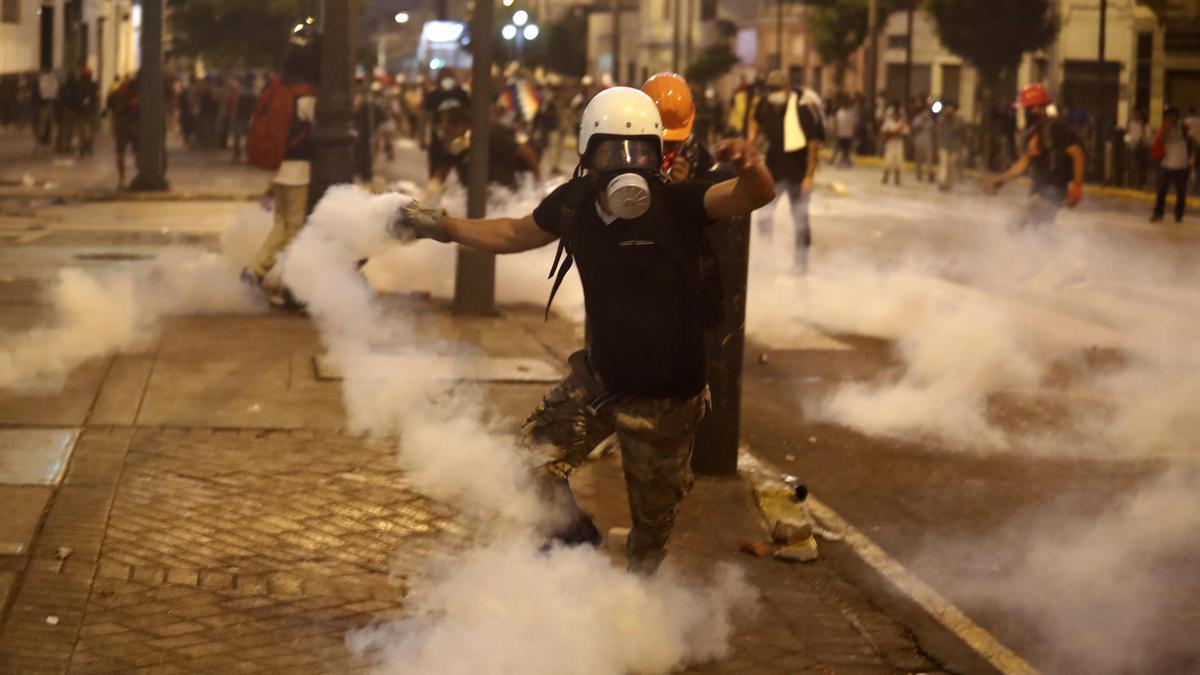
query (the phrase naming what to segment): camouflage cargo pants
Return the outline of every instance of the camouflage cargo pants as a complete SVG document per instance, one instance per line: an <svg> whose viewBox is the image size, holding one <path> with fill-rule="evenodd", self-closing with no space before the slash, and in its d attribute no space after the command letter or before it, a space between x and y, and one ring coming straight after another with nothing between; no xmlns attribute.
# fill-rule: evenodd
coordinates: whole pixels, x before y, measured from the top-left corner
<svg viewBox="0 0 1200 675"><path fill-rule="evenodd" d="M563 485L570 472L581 463L598 443L615 432L622 448L622 462L633 526L625 548L630 571L649 574L656 571L665 556L667 543L674 524L678 504L692 487L693 477L690 466L695 429L706 411L708 391L690 399L660 399L613 396L607 393L590 368L585 350L570 356L571 373L545 397L524 425L526 443L546 481Z"/></svg>

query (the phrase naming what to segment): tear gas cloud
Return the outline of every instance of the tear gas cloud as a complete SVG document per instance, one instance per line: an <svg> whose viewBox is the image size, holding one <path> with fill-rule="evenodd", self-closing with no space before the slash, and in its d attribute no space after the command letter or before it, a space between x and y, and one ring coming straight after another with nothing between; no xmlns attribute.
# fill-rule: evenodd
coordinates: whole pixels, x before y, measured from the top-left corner
<svg viewBox="0 0 1200 675"><path fill-rule="evenodd" d="M248 258L242 245L245 240L260 240L268 225L261 211L249 210L229 229L228 248L221 254L194 249L175 248L158 251L151 262L129 264L112 271L94 271L77 268L63 268L47 293L50 316L47 323L22 333L0 335L0 388L24 392L60 390L71 371L89 359L143 349L156 337L164 319L175 315L232 312L259 312L265 305L240 283L238 273Z"/></svg>
<svg viewBox="0 0 1200 675"><path fill-rule="evenodd" d="M436 372L427 363L449 371L461 367L459 359L424 359L420 369L380 371L380 353L434 357L465 354L468 349L420 334L406 317L382 311L354 262L384 249L396 250L384 233L387 220L407 198L395 193L375 197L346 186L330 190L283 258L283 279L313 315L329 355L343 375L343 397L352 430L394 440L406 479L424 493L450 503L481 526L476 549L431 566L432 574L405 572L416 581L406 618L351 633L349 643L357 652L375 657L380 673L552 673L571 663L573 672L618 675L629 672L663 672L723 655L730 635L732 616L753 607L755 594L734 568L718 568L714 581L701 588L667 574L655 579L637 578L615 568L603 554L586 548L538 554L539 533L562 516L541 499L513 434L482 422L488 414L476 388L456 383L455 372Z"/></svg>
<svg viewBox="0 0 1200 675"><path fill-rule="evenodd" d="M1194 492L1200 473L1194 465L1171 468L1127 495L1114 495L1106 512L1082 514L1061 500L1042 505L984 539L922 542L926 558L915 565L945 570L941 561L952 559L969 573L939 576L938 582L969 613L1003 612L1017 616L1036 631L1035 652L1028 655L1044 672L1106 675L1145 672L1151 663L1165 672L1191 672L1200 662L1200 643L1196 642L1195 595L1200 588L1195 574L1194 539L1200 528L1200 503Z"/></svg>
<svg viewBox="0 0 1200 675"><path fill-rule="evenodd" d="M732 631L730 616L753 609L755 594L732 565L718 568L715 579L701 587L664 571L650 580L623 572L591 549L558 549L547 555L538 554L536 542L523 538L475 550L452 562L436 582L409 595L408 604L415 618L371 627L350 634L349 645L356 653L380 657L379 673L401 673L557 675L565 671L581 675L623 675L627 673L663 673L726 656Z"/></svg>
<svg viewBox="0 0 1200 675"><path fill-rule="evenodd" d="M1128 238L1108 235L1064 215L1054 237L1008 233L1003 226L1007 213L971 204L961 210L979 215L978 222L912 224L872 250L855 250L862 233L839 232L840 223L818 221L823 241L834 241L837 252L817 252L809 275L799 280L780 273L775 249L756 233L748 311L748 334L772 346L785 347L816 327L826 332L872 336L892 341L898 368L877 381L844 383L821 395L804 394L805 415L874 434L938 443L950 449L1111 456L1195 455L1200 416L1194 405L1200 379L1200 356L1194 346L1200 337L1200 301L1180 292L1200 283L1194 262ZM1052 395L1065 412L1059 428L1032 436L1007 430L992 405L997 393L1026 399L1030 394ZM1072 398L1057 392L1049 374L1065 365L1072 367L1071 390L1087 395ZM1084 355L1096 349L1120 354L1118 362L1099 367L1087 364ZM955 241L952 253L919 248L931 235ZM878 206L901 214L907 204Z"/></svg>
<svg viewBox="0 0 1200 675"><path fill-rule="evenodd" d="M1200 386L1200 300L1193 295L1200 277L1195 254L1089 226L1087 214L1063 214L1053 236L1013 235L1003 229L1006 214L968 201L960 211L978 216L978 222L939 222L927 213L922 223L904 223L910 204L879 204L880 209L895 213L893 238L863 247L861 233L840 232L841 222L817 220L818 242L831 241L836 252L818 252L806 279L781 277L775 249L755 240L748 325L752 337L780 347L803 340L811 328L887 339L896 364L876 380L839 382L822 394L802 393L805 416L877 435L919 441L953 452L1011 452L1137 462L1137 466L1162 466L1158 475L1111 499L1102 511L1059 500L1032 506L986 537L925 540L913 567L936 571L933 580L970 614L1017 616L1037 633L1027 656L1047 672L1113 674L1143 671L1147 663L1174 664L1181 673L1200 664L1200 647L1196 644L1194 534L1200 527L1200 500L1196 500ZM1037 402L1048 398L1063 410L1050 429L1020 430L993 414L996 394ZM938 238L954 241L949 253L929 249Z"/></svg>

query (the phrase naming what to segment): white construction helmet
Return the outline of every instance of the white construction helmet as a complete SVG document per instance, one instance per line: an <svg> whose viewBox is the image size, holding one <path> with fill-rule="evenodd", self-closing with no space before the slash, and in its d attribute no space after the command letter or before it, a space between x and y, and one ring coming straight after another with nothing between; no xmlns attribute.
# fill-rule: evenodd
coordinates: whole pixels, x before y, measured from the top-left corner
<svg viewBox="0 0 1200 675"><path fill-rule="evenodd" d="M578 147L581 157L587 153L594 137L653 137L656 141L656 148L661 157L663 125L659 111L653 100L647 94L636 88L620 86L606 89L596 94L588 104L582 116Z"/></svg>

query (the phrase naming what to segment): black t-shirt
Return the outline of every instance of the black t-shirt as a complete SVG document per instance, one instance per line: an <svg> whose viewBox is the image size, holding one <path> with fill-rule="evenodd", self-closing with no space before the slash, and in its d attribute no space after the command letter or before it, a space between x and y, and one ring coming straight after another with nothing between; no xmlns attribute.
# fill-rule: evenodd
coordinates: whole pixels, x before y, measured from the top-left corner
<svg viewBox="0 0 1200 675"><path fill-rule="evenodd" d="M1076 132L1063 121L1056 118L1034 125L1027 131L1024 142L1030 162L1029 174L1033 193L1040 193L1046 190L1066 191L1068 185L1073 179L1073 160L1065 151L1072 145L1082 145L1082 141Z"/></svg>
<svg viewBox="0 0 1200 675"><path fill-rule="evenodd" d="M540 228L565 239L574 257L583 286L591 338L591 361L605 387L618 394L659 398L689 398L701 392L705 385L704 331L697 306L699 275L699 241L712 221L704 211L703 198L712 183L700 181L652 185L652 206L646 215L634 220L618 219L606 225L597 214L596 189L590 177L572 180L546 197L534 211L534 220ZM573 222L567 223L564 207L570 205L574 210Z"/></svg>
<svg viewBox="0 0 1200 675"><path fill-rule="evenodd" d="M776 180L788 180L798 182L804 179L807 172L808 152L808 144L801 150L790 152L784 152L784 123L787 107L786 103L777 105L764 98L756 105L755 116L761 132L767 139L768 147L766 155L766 165ZM812 107L797 103L797 111L801 128L808 141L824 141L825 131Z"/></svg>

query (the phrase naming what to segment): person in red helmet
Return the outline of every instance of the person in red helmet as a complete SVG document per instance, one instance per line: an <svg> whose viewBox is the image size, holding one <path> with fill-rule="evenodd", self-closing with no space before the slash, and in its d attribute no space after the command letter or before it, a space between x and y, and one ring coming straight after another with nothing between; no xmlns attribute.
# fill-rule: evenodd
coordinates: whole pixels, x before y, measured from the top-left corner
<svg viewBox="0 0 1200 675"><path fill-rule="evenodd" d="M1010 168L1002 174L985 179L985 187L991 192L998 190L1003 184L1028 172L1031 180L1030 200L1015 224L1017 228L1051 226L1063 204L1073 208L1081 201L1085 156L1081 139L1066 123L1050 115L1048 109L1053 100L1044 85L1035 83L1027 86L1021 91L1017 106L1025 111L1027 131L1022 146L1022 153Z"/></svg>

